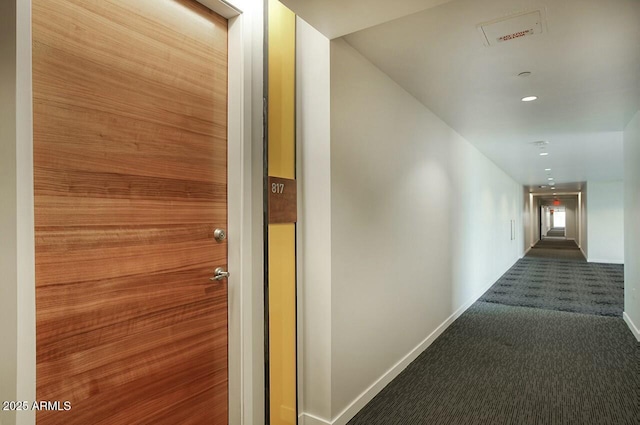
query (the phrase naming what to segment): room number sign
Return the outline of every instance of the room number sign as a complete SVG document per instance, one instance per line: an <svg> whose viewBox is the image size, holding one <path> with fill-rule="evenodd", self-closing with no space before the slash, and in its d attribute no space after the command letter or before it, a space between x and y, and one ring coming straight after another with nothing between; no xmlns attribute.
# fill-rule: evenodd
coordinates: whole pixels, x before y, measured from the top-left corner
<svg viewBox="0 0 640 425"><path fill-rule="evenodd" d="M285 223L295 223L297 220L297 187L296 180L292 179L287 179L275 177L269 177L268 184L268 211L270 224Z"/></svg>
<svg viewBox="0 0 640 425"><path fill-rule="evenodd" d="M271 186L271 190L273 194L280 194L284 193L284 189L285 185L284 183L272 183Z"/></svg>

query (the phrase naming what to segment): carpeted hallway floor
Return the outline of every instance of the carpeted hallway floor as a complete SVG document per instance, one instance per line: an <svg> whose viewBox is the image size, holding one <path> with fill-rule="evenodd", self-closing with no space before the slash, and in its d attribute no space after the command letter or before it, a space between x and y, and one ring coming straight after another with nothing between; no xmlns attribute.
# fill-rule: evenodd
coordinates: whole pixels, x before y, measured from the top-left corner
<svg viewBox="0 0 640 425"><path fill-rule="evenodd" d="M638 345L622 319L477 302L360 412L348 425L445 425L546 425L638 425L640 418L640 407L638 403Z"/></svg>
<svg viewBox="0 0 640 425"><path fill-rule="evenodd" d="M565 229L563 226L562 228L558 227L553 227L555 228L551 228L547 233L547 236L552 237L564 237L565 235Z"/></svg>
<svg viewBox="0 0 640 425"><path fill-rule="evenodd" d="M539 257L531 254L533 250L519 261L477 302L458 319L426 350L350 421L349 425L427 424L432 425L574 425L640 425L640 347L622 319L622 266L587 263L581 255L579 259ZM537 249L557 252L574 251L578 247L553 242Z"/></svg>
<svg viewBox="0 0 640 425"><path fill-rule="evenodd" d="M560 259L525 257L519 261L508 271L481 297L480 301L509 305L538 308L622 318L624 303L624 287L623 266L618 264L600 264Z"/></svg>
<svg viewBox="0 0 640 425"><path fill-rule="evenodd" d="M572 260L582 261L586 261L581 251L573 240L560 240L547 239L539 241L527 254L527 257L548 258Z"/></svg>

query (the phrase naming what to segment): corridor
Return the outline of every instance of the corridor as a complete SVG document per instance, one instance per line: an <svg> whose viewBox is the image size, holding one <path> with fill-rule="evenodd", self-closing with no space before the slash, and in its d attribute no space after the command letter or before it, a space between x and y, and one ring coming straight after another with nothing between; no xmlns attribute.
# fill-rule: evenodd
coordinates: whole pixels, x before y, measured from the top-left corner
<svg viewBox="0 0 640 425"><path fill-rule="evenodd" d="M349 425L430 424L581 424L637 424L640 417L638 398L638 345L623 320L623 265L587 263L573 241L541 241L500 278L484 295L356 416Z"/></svg>
<svg viewBox="0 0 640 425"><path fill-rule="evenodd" d="M144 425L148 424L283 425L640 424L640 6L640 0L319 0L9 0L0 2L0 192L4 197L0 210L0 402L0 425ZM16 408L41 403L71 403L71 411Z"/></svg>

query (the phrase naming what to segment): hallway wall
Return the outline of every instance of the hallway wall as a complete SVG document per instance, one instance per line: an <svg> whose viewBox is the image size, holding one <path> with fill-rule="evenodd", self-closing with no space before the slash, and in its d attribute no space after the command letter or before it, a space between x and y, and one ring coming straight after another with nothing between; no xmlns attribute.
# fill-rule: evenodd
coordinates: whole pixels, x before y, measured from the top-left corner
<svg viewBox="0 0 640 425"><path fill-rule="evenodd" d="M534 197L533 210L533 239L532 244L534 245L540 241L541 231L541 213L540 202L539 198Z"/></svg>
<svg viewBox="0 0 640 425"><path fill-rule="evenodd" d="M331 255L331 183L330 140L330 43L328 39L299 17L296 24L297 38L297 147L297 171L299 212L297 226L298 250L298 325L299 411L314 417L331 417Z"/></svg>
<svg viewBox="0 0 640 425"><path fill-rule="evenodd" d="M566 239L571 239L578 240L578 221L577 216L578 212L577 203L577 199L563 199L562 204L565 208L566 216L565 233Z"/></svg>
<svg viewBox="0 0 640 425"><path fill-rule="evenodd" d="M535 232L532 219L533 218L532 211L532 204L536 202L532 196L530 196L529 188L523 187L523 198L524 204L522 213L523 227L523 254L527 252L531 248L533 244L533 232Z"/></svg>
<svg viewBox="0 0 640 425"><path fill-rule="evenodd" d="M624 176L625 180L624 189L624 215L625 249L624 253L625 259L625 319L632 324L636 337L640 341L640 263L637 259L640 259L640 110L627 126L624 133Z"/></svg>
<svg viewBox="0 0 640 425"><path fill-rule="evenodd" d="M377 391L435 338L456 317L523 254L522 187L436 116L342 40L331 42L331 308L329 312L331 319L331 416L341 422ZM511 219L516 221L516 240L511 240Z"/></svg>
<svg viewBox="0 0 640 425"><path fill-rule="evenodd" d="M587 230L589 241L588 261L604 263L624 263L624 193L622 181L604 182L597 182L589 181L587 190L589 201L587 212L588 219Z"/></svg>
<svg viewBox="0 0 640 425"><path fill-rule="evenodd" d="M551 229L552 225L551 221L552 219L549 206L545 206L543 209L542 214L541 235L543 236L547 236L548 231Z"/></svg>
<svg viewBox="0 0 640 425"><path fill-rule="evenodd" d="M579 229L580 235L580 241L579 246L581 249L585 258L588 258L588 235L587 231L588 227L587 206L587 196L588 184L585 183L580 194L580 224Z"/></svg>

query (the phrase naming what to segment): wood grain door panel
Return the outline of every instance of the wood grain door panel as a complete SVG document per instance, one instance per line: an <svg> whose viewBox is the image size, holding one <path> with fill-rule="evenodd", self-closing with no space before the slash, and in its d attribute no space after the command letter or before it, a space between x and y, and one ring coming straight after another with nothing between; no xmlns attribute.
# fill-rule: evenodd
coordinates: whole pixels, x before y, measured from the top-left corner
<svg viewBox="0 0 640 425"><path fill-rule="evenodd" d="M226 424L228 416L227 327L227 283L209 281L216 266L227 267L227 243L214 241L213 229L227 227L227 21L192 0L33 0L34 173L36 242L37 400L70 401L73 408L69 412L38 411L37 424Z"/></svg>

